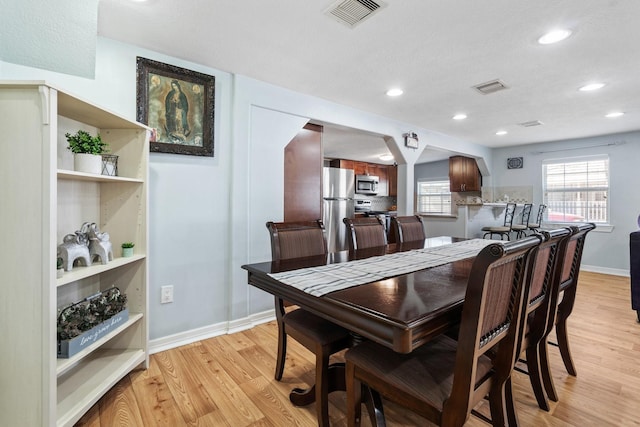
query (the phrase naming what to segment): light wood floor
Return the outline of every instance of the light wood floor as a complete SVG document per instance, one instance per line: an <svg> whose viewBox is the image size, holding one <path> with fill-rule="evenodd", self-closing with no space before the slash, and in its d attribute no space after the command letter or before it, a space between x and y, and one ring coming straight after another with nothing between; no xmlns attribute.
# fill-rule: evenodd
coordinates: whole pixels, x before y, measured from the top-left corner
<svg viewBox="0 0 640 427"><path fill-rule="evenodd" d="M314 406L296 408L287 399L290 390L313 382L313 355L291 340L283 379L280 383L273 379L276 351L276 324L271 322L246 331L218 337L152 355L149 370L133 372L106 394L79 422L78 426L104 427L123 426L232 426L316 426ZM556 347L550 349L554 378L561 401L552 404L550 412L540 411L532 395L528 378L523 374L514 372L516 404L522 426L640 426L640 327L630 306L629 278L582 272L575 310L570 319L570 341L579 376L573 378L566 373ZM389 426L431 425L423 419L398 406L385 402L385 410ZM331 425L346 426L344 392L333 392L330 397ZM467 426L487 426L484 422L472 416ZM368 416L364 415L363 425L369 425Z"/></svg>

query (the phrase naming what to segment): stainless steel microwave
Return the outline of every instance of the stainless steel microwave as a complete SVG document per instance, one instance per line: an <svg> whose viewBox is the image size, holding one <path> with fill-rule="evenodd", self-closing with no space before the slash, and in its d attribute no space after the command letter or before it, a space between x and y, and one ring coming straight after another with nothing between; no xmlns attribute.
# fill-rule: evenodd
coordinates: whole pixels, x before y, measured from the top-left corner
<svg viewBox="0 0 640 427"><path fill-rule="evenodd" d="M379 176L367 175L356 175L356 179L355 192L357 194L372 195L376 195L378 192L379 180Z"/></svg>

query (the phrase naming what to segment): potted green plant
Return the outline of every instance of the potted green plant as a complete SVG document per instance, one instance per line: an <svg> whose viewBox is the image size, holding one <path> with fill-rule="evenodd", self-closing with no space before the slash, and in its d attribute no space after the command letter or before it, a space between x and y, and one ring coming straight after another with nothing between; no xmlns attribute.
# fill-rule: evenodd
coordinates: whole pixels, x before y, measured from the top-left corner
<svg viewBox="0 0 640 427"><path fill-rule="evenodd" d="M122 256L125 257L129 257L133 256L133 249L135 245L133 242L125 242L121 244L122 250Z"/></svg>
<svg viewBox="0 0 640 427"><path fill-rule="evenodd" d="M108 151L108 144L102 141L100 135L94 136L83 130L79 130L74 134L66 133L65 135L68 142L68 149L74 153L74 170L88 173L101 174L102 170L102 159L101 154Z"/></svg>

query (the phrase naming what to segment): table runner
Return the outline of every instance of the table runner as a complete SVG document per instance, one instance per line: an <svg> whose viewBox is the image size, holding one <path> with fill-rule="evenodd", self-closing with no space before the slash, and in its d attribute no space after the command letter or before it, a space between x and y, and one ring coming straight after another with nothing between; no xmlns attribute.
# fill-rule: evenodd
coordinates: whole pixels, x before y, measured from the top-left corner
<svg viewBox="0 0 640 427"><path fill-rule="evenodd" d="M269 274L274 279L313 295L317 296L359 285L442 265L456 261L474 257L486 246L497 241L481 239L471 239L442 246L420 249L340 263Z"/></svg>

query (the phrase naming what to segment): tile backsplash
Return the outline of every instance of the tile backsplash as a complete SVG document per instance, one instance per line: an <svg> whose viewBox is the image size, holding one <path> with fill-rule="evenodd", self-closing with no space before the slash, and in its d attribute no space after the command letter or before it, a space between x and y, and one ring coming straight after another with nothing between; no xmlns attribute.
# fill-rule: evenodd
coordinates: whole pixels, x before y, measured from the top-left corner
<svg viewBox="0 0 640 427"><path fill-rule="evenodd" d="M506 202L527 203L531 203L533 200L533 186L502 186L500 187L482 187L482 199L484 203Z"/></svg>

